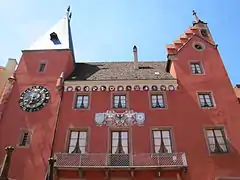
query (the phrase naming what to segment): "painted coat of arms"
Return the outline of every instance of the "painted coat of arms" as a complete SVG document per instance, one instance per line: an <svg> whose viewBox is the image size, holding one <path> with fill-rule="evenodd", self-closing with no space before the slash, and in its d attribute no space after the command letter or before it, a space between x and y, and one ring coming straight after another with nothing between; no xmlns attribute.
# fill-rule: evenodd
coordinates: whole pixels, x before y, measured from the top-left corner
<svg viewBox="0 0 240 180"><path fill-rule="evenodd" d="M118 113L112 110L108 110L107 112L103 113L96 113L95 116L95 122L98 126L107 125L105 126L116 127L126 127L135 124L139 126L143 125L145 120L145 115L142 111L138 113L131 110L128 110L122 113Z"/></svg>

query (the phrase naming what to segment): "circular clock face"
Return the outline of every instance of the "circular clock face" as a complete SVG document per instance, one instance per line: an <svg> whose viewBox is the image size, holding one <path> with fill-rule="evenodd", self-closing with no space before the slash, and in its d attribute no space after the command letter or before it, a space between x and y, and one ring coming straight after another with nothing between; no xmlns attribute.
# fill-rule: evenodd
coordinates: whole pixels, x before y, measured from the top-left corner
<svg viewBox="0 0 240 180"><path fill-rule="evenodd" d="M34 112L39 110L42 108L49 102L50 98L50 94L48 90L42 86L41 86L35 85L37 86L34 86L25 90L20 96L20 100L19 103L21 108L25 111L30 112Z"/></svg>

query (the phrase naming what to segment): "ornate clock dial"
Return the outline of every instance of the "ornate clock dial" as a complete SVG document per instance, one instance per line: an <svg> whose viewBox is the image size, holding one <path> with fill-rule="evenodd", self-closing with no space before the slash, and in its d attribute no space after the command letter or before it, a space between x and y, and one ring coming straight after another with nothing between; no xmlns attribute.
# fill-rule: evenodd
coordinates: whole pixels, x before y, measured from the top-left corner
<svg viewBox="0 0 240 180"><path fill-rule="evenodd" d="M20 96L19 104L20 106L24 111L31 112L37 111L44 107L49 101L50 99L50 94L48 90L45 87L36 85L37 86L32 86L32 87L25 90Z"/></svg>

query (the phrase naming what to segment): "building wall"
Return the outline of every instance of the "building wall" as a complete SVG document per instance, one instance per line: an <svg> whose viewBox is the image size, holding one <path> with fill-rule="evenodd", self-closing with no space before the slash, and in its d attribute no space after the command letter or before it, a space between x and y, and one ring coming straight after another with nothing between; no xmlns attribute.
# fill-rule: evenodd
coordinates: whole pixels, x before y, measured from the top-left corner
<svg viewBox="0 0 240 180"><path fill-rule="evenodd" d="M150 104L150 96L151 92L138 92L136 91L128 92L128 100L129 108L137 112L145 112L146 118L145 124L141 127L133 126L127 129L130 133L130 153L149 153L153 152L152 145L151 129L156 127L165 128L171 128L173 133L173 147L175 152L186 152L189 169L184 178L188 179L211 180L217 177L240 177L240 159L238 155L240 150L239 133L240 122L239 105L236 101L235 95L218 51L215 47L198 37L194 37L177 55L177 59L173 63L175 68L174 73L178 77L179 87L176 91L166 92L167 109L151 109ZM90 108L87 110L76 110L73 108L75 99L77 93L71 92L65 92L62 100L61 110L54 148L54 152L66 152L67 148L67 142L69 129L78 127L79 128L88 129L89 134L88 143L88 153L108 153L110 146L110 129L106 127L99 127L95 125L94 120L95 113L100 112L104 112L111 108L112 97L111 92L90 92ZM226 154L210 154L205 132L206 127L223 127L229 144L230 152ZM212 92L215 104L215 108L205 109L201 109L198 101L197 92ZM205 75L192 75L189 65L189 60L194 60L201 61L204 67ZM141 179L141 174L152 179L155 177L155 171L137 172L135 179ZM205 44L205 50L200 52L193 49L191 43L196 41ZM100 173L95 175L91 172L86 172L86 179L96 178L103 179L105 175ZM176 174L169 175L169 172L163 172L161 177L176 177ZM75 176L69 171L61 176ZM123 174L114 176L129 177L129 174Z"/></svg>
<svg viewBox="0 0 240 180"><path fill-rule="evenodd" d="M172 131L173 152L186 152L189 167L187 173L183 175L183 179L191 180L195 179L200 180L211 180L217 177L240 177L240 163L239 150L240 152L239 131L240 123L239 104L237 103L235 94L228 77L217 48L198 37L194 36L178 53L176 59L173 63L174 68L170 72L178 78L179 88L175 91L169 91L165 92L167 109L152 109L150 105L150 98L151 92L143 91L133 91L127 92L128 102L128 108L137 112L144 112L146 116L146 120L143 126L130 126L128 129L130 137L130 153L136 154L143 153L153 153L151 129L156 128L170 128ZM73 71L73 63L71 51L25 51L20 61L16 74L16 80L2 119L0 119L0 161L2 162L5 154L4 148L9 145L16 145L11 162L9 177L20 180L31 180L29 179L41 180L45 178L48 158L51 156L51 151L54 132L56 131L53 147L53 153L66 152L68 143L69 128L88 129L88 138L87 153L109 153L110 149L110 134L111 128L96 126L94 121L95 113L104 112L112 107L112 92L87 92L90 96L90 107L86 110L75 110L74 106L76 95L82 92L64 92L62 99L58 119L58 111L61 95L56 88L56 82L61 73L65 71L65 78ZM50 103L41 111L32 113L26 113L20 108L18 103L20 94L26 89L34 85L43 85L50 91L51 97ZM204 129L207 127L217 127L224 127L229 145L230 152L226 154L210 154ZM205 109L200 108L198 100L197 92L212 92L215 104L215 108ZM30 146L23 148L17 146L20 134L22 128L32 132ZM192 75L189 66L189 60L194 60L201 61L204 67L205 75ZM148 169L143 171L137 171L134 179L156 179L156 171ZM77 169L57 172L58 179L80 178ZM104 179L104 175L103 171L93 171L91 170L86 172L85 179ZM129 171L116 171L112 173L112 178L129 178ZM192 42L197 41L205 45L205 51L197 51L192 48ZM161 178L176 178L176 172L172 171L162 171ZM38 72L39 65L42 61L46 62L46 71L43 73Z"/></svg>
<svg viewBox="0 0 240 180"><path fill-rule="evenodd" d="M0 67L0 95L3 90L4 86L7 81L7 80L13 73L14 72L17 65L17 63L15 59L8 59L8 61L6 67Z"/></svg>
<svg viewBox="0 0 240 180"><path fill-rule="evenodd" d="M13 154L9 177L20 180L31 180L29 179L43 180L45 177L48 164L48 159L51 155L51 148L58 107L61 94L60 95L56 88L56 83L58 78L62 72L66 72L66 75L73 70L73 63L71 51L62 51L40 51L24 52L20 61L20 63L16 71L16 79L2 118L0 121L0 162L2 162L5 154L4 148L10 145L15 146L15 150ZM19 105L19 98L22 92L34 85L42 85L50 91L51 98L49 103L45 108L40 111L32 113L23 112ZM30 145L29 147L22 147L18 146L20 138L20 133L23 128L31 132ZM43 59L47 63L45 73L38 72L39 66Z"/></svg>

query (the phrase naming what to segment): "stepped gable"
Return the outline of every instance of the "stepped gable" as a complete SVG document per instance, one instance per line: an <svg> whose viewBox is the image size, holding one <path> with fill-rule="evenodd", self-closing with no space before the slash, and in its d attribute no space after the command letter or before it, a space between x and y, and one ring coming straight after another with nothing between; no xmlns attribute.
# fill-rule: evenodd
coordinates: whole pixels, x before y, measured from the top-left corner
<svg viewBox="0 0 240 180"><path fill-rule="evenodd" d="M200 32L198 27L194 26L189 27L186 31L185 31L183 35L179 36L179 39L173 41L173 44L168 44L166 48L167 48L167 54L169 55L173 55L177 53L192 37L194 34L195 36L195 34L200 36Z"/></svg>

